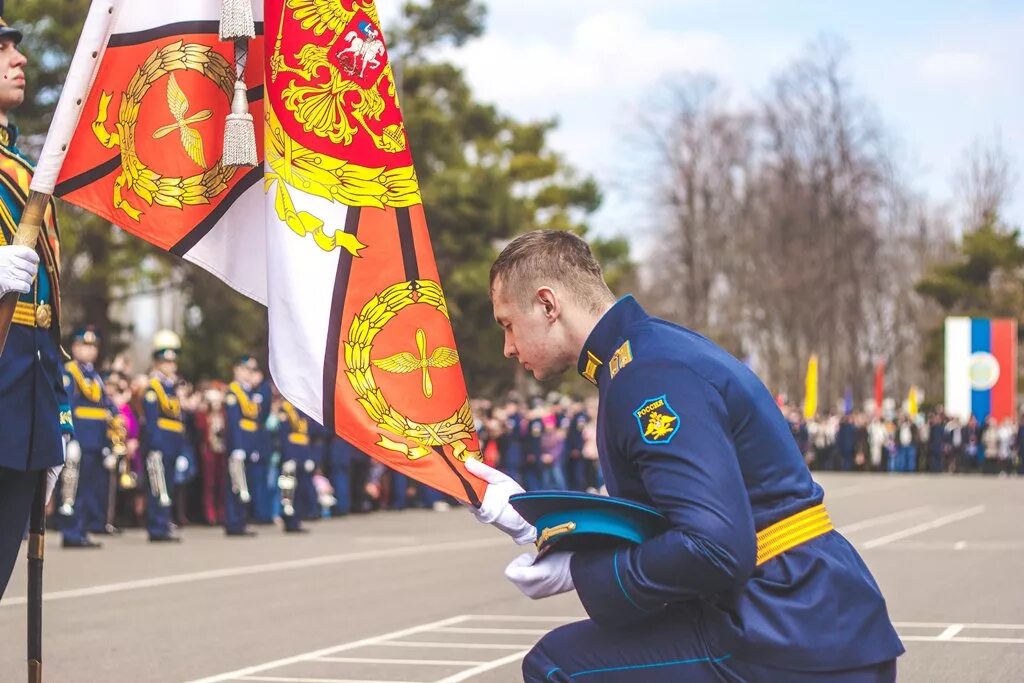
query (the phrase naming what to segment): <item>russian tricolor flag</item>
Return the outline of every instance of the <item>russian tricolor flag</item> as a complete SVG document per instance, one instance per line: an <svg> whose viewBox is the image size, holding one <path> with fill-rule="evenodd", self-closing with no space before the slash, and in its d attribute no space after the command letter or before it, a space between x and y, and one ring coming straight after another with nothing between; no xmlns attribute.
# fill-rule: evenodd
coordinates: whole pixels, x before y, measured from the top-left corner
<svg viewBox="0 0 1024 683"><path fill-rule="evenodd" d="M945 320L945 409L947 414L956 416L965 421L973 414L980 422L991 416L998 420L1016 416L1017 354L1017 321L1012 319L981 319L962 317L950 317Z"/></svg>

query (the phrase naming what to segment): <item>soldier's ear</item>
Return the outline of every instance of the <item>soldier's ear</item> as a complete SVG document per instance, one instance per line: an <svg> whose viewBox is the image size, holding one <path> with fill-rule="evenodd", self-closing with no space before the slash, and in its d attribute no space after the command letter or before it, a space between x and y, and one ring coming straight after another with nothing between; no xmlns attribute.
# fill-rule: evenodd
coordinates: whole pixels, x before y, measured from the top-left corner
<svg viewBox="0 0 1024 683"><path fill-rule="evenodd" d="M560 306L557 297L554 292L550 287L543 286L538 289L537 294L537 298L543 307L546 318L553 322L560 314Z"/></svg>

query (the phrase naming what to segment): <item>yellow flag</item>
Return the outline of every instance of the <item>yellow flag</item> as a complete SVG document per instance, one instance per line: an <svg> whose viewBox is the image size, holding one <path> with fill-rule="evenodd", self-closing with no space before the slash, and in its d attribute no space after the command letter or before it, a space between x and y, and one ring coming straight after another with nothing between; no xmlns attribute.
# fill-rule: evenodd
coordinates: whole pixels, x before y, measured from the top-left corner
<svg viewBox="0 0 1024 683"><path fill-rule="evenodd" d="M805 419L811 419L817 413L818 405L818 355L812 354L809 359L806 376L806 382L804 406L804 415Z"/></svg>
<svg viewBox="0 0 1024 683"><path fill-rule="evenodd" d="M907 405L908 414L912 417L917 417L919 410L919 398L916 386L911 386L908 396Z"/></svg>

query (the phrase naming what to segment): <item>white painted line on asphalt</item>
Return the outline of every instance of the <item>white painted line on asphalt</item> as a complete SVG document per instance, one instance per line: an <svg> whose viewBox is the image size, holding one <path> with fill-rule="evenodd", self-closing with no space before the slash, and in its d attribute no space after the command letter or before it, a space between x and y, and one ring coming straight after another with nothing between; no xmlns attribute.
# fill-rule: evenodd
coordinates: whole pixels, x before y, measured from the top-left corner
<svg viewBox="0 0 1024 683"><path fill-rule="evenodd" d="M865 549L871 549L884 546L894 542L900 540L959 521L981 514L987 509L983 504L941 517L931 521L871 540L859 545Z"/></svg>
<svg viewBox="0 0 1024 683"><path fill-rule="evenodd" d="M937 636L937 640L947 641L953 639L958 633L964 629L964 624L950 624L942 633Z"/></svg>
<svg viewBox="0 0 1024 683"><path fill-rule="evenodd" d="M963 623L958 625L970 630L976 629L999 630L1024 630L1024 624L977 623ZM954 624L947 622L894 622L894 626L898 628L947 628Z"/></svg>
<svg viewBox="0 0 1024 683"><path fill-rule="evenodd" d="M838 529L842 534L848 534L888 523L889 522L918 515L931 509L931 506L926 505L863 520L858 522L843 526Z"/></svg>
<svg viewBox="0 0 1024 683"><path fill-rule="evenodd" d="M544 635L548 633L549 629L516 629L461 627L436 628L434 632L445 633L472 634L491 634L489 635L502 634L535 635Z"/></svg>
<svg viewBox="0 0 1024 683"><path fill-rule="evenodd" d="M901 640L905 642L930 642L953 643L978 644L1024 644L1024 638L1006 638L984 637L960 637L947 640L940 640L936 637L932 636L904 636L900 635Z"/></svg>
<svg viewBox="0 0 1024 683"><path fill-rule="evenodd" d="M478 649L491 650L519 650L524 646L513 644L475 643L459 642L455 641L451 642L405 641L388 641L375 644L378 646L395 647L440 648Z"/></svg>
<svg viewBox="0 0 1024 683"><path fill-rule="evenodd" d="M336 653L365 646L375 645L383 641L421 633L441 627L462 623L467 619L466 615L461 615L442 620L347 643L239 669L229 672L191 681L188 683L218 683L235 680L265 671L321 657L329 656Z"/></svg>
<svg viewBox="0 0 1024 683"><path fill-rule="evenodd" d="M468 616L470 620L504 621L509 622L515 622L522 621L527 622L531 621L542 622L553 622L562 623L587 619L586 615L560 616L521 616L499 615L491 615L473 614Z"/></svg>
<svg viewBox="0 0 1024 683"><path fill-rule="evenodd" d="M967 546L967 542L965 541L958 541L953 545L953 549L958 551L961 550L965 549Z"/></svg>
<svg viewBox="0 0 1024 683"><path fill-rule="evenodd" d="M126 591L192 583L202 581L253 575L379 559L414 556L441 552L503 546L509 544L505 538L451 542L426 545L363 551L321 556L303 559L195 572L93 586L84 588L44 593L43 601L52 601L96 596ZM0 603L0 608L27 604L26 596L8 598Z"/></svg>
<svg viewBox="0 0 1024 683"><path fill-rule="evenodd" d="M487 664L483 664L467 671L452 675L434 682L435 683L459 683L467 680L477 675L506 665L517 661L525 656L529 652L529 648L494 661Z"/></svg>
<svg viewBox="0 0 1024 683"><path fill-rule="evenodd" d="M244 681L258 681L276 683L427 683L423 681L374 680L360 679L318 678L300 677L279 677L255 676L236 679Z"/></svg>
<svg viewBox="0 0 1024 683"><path fill-rule="evenodd" d="M927 542L921 541L900 542L900 550L945 551L991 551L1024 550L1024 542L1016 541L931 541Z"/></svg>
<svg viewBox="0 0 1024 683"><path fill-rule="evenodd" d="M424 659L400 659L357 657L317 657L310 661L341 663L386 664L413 665L465 666L472 666L489 663L491 660L446 660Z"/></svg>

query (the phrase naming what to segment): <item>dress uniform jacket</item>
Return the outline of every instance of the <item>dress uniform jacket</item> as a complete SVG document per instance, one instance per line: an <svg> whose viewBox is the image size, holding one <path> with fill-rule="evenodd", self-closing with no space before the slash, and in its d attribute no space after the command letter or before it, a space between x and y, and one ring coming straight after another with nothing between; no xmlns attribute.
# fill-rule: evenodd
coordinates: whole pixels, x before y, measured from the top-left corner
<svg viewBox="0 0 1024 683"><path fill-rule="evenodd" d="M251 393L238 382L232 382L229 386L225 399L226 437L226 451L229 456L234 450L243 450L248 460L252 453L260 450L259 433L260 406L253 398Z"/></svg>
<svg viewBox="0 0 1024 683"><path fill-rule="evenodd" d="M170 458L172 467L175 458L182 455L189 456L190 450L181 411L180 403L176 395L174 382L160 375L154 375L151 379L144 398L144 414L146 421L146 452L158 451L163 454L165 462ZM168 474L174 471L168 468Z"/></svg>
<svg viewBox="0 0 1024 683"><path fill-rule="evenodd" d="M89 453L100 453L111 447L109 429L111 421L120 418L120 411L106 395L101 377L92 365L69 360L65 365L64 381L69 398L73 419L76 426L75 437L83 451Z"/></svg>
<svg viewBox="0 0 1024 683"><path fill-rule="evenodd" d="M673 604L698 605L711 656L728 656L783 669L818 672L866 666L895 659L903 650L878 587L852 544L832 529L758 565L757 532L823 502L823 490L812 479L783 417L767 389L747 367L701 335L647 315L632 297L625 297L603 317L589 337L579 361L579 372L599 387L598 446L609 493L657 508L669 519L671 530L642 544L624 549L575 552L571 567L575 587L590 617L600 626L625 627L652 617L672 619ZM713 652L716 647L729 647L731 652Z"/></svg>
<svg viewBox="0 0 1024 683"><path fill-rule="evenodd" d="M0 413L5 423L0 432L0 466L20 471L39 470L61 464L63 460L62 434L73 432L73 422L62 375L59 322L59 241L52 204L48 210L37 249L41 259L36 283L31 291L20 296L4 351L0 358ZM0 126L0 245L11 244L27 198L33 168L16 146L16 128Z"/></svg>

